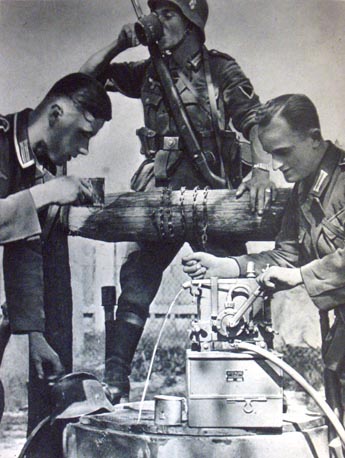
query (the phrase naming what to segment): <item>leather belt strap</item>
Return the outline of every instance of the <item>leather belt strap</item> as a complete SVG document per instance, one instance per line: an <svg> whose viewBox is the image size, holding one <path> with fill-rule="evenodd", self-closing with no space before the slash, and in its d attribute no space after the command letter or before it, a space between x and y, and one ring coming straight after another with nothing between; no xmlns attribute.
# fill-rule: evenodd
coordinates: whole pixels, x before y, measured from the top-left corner
<svg viewBox="0 0 345 458"><path fill-rule="evenodd" d="M222 155L222 143L220 135L221 130L219 112L218 112L216 95L211 73L210 66L208 51L204 45L202 49L203 55L205 77L207 85L210 105L211 111L211 115L212 125L214 130L218 152L218 155L220 159L221 169L222 174L224 177L225 173L224 161ZM228 177L225 177L227 181L229 187L229 182Z"/></svg>
<svg viewBox="0 0 345 458"><path fill-rule="evenodd" d="M220 119L218 110L217 106L217 102L215 89L212 78L208 53L206 47L203 47L203 57L204 63L205 77L207 85L211 112L212 123L214 131L218 138L217 143L220 149L220 143L219 132L223 129L220 125Z"/></svg>

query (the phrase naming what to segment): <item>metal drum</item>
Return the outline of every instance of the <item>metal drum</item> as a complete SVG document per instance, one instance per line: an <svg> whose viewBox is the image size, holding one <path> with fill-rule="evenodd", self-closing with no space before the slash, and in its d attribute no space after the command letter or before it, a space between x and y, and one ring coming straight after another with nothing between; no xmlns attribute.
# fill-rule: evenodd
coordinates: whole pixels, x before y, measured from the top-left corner
<svg viewBox="0 0 345 458"><path fill-rule="evenodd" d="M323 417L307 416L302 409L293 410L289 413L284 415L282 429L273 429L247 430L235 428L194 428L188 427L186 417L181 426L172 426L158 425L154 424L154 401L146 401L140 423L137 423L138 413L138 403L122 404L116 407L114 412L105 414L82 417L78 423L68 425L64 433L64 450L66 458L227 458L231 457L252 458L330 458L327 443L327 429Z"/></svg>

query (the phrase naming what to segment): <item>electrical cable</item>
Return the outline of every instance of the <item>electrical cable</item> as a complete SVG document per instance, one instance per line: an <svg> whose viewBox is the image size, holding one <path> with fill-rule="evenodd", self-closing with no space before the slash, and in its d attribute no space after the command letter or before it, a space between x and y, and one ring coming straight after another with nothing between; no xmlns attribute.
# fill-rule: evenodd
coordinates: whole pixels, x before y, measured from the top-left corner
<svg viewBox="0 0 345 458"><path fill-rule="evenodd" d="M324 401L313 387L294 369L289 365L268 351L257 346L246 342L237 342L233 345L235 349L251 351L269 360L279 367L298 383L314 400L327 417L334 428L343 445L345 446L345 429L329 405Z"/></svg>
<svg viewBox="0 0 345 458"><path fill-rule="evenodd" d="M180 295L184 290L182 287L171 303L165 316L156 341L151 358L148 372L144 387L143 393L140 402L137 423L140 423L142 414L143 407L151 375L154 361L161 337L171 311Z"/></svg>

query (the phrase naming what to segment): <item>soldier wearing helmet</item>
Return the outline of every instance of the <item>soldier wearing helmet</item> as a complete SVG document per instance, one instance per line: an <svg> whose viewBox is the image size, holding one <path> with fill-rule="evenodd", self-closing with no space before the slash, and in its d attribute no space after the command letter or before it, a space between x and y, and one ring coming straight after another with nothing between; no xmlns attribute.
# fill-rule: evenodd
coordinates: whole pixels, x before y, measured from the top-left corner
<svg viewBox="0 0 345 458"><path fill-rule="evenodd" d="M181 98L189 119L207 160L209 168L220 176L222 168L217 133L228 133L230 120L234 127L255 145L257 140L255 114L261 104L250 81L233 58L218 51L208 51L205 47L205 26L208 16L208 6L206 0L148 0L151 11L159 20L161 33L156 42ZM142 144L141 153L146 157L131 180L131 188L136 191L145 191L168 185L172 189L204 187L208 184L193 166L186 154L173 118L164 99L160 82L150 58L140 62L112 62L118 55L127 49L139 45L139 40L133 25L125 25L114 42L92 56L82 67L80 71L91 75L102 81L108 91L119 92L129 97L141 99L144 111L144 126L136 131ZM161 283L162 273L171 262L181 247L181 243L164 241L155 243L141 243L128 257L121 269L120 277L122 290L113 331L114 348L112 357L106 361L105 379L114 393L114 402L129 394L129 378L131 363L153 300ZM252 159L254 163L252 178L246 184L237 182L237 195L241 195L245 190L250 189L259 214L263 211L265 189L271 190L268 170L256 148L252 148ZM243 253L245 248L243 243L230 242L226 251L228 255ZM215 127L213 119L217 119L219 131Z"/></svg>

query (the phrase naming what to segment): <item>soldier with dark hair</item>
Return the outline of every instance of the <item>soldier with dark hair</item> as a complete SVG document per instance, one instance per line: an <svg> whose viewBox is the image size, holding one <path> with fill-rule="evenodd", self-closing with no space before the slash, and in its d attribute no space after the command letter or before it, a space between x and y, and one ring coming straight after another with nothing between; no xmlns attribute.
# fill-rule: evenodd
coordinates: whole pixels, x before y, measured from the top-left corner
<svg viewBox="0 0 345 458"><path fill-rule="evenodd" d="M35 109L26 109L20 112L1 117L0 142L0 206L7 206L16 199L21 198L28 206L25 212L11 210L14 216L28 219L14 222L2 220L1 226L5 233L0 236L0 241L5 244L3 261L5 290L11 333L18 334L27 333L29 337L29 346L31 365L30 378L56 377L65 371L54 346L56 336L63 333L63 328L54 334L47 332L46 323L50 331L54 328L54 323L45 322L45 316L49 309L46 298L45 281L47 272L45 263L50 237L59 216L60 206L72 203L92 203L92 191L87 181L76 177L66 176L55 178L57 167L65 165L71 158L88 154L89 141L111 117L111 103L109 97L101 84L91 77L81 73L75 73L62 78L52 88ZM47 412L39 412L39 407L33 415L29 394L29 433ZM37 391L43 406L46 400L42 386ZM72 349L67 347L66 352L71 354ZM39 210L38 218L33 212ZM58 285L59 278L55 278ZM49 410L49 404L45 408Z"/></svg>
<svg viewBox="0 0 345 458"><path fill-rule="evenodd" d="M273 168L282 171L287 182L295 184L285 210L281 228L274 249L260 253L230 258L222 258L199 252L183 258L184 271L194 278L212 277L229 278L245 276L248 261L254 261L259 283L263 286L275 290L287 290L299 285L303 285L314 304L319 308L323 346L322 350L325 367L325 379L326 397L332 408L343 418L345 405L344 383L345 379L345 233L345 152L329 141L324 140L321 134L319 120L316 108L310 99L304 95L296 94L289 94L275 98L262 107L257 116L260 140L265 150L271 155ZM333 326L329 329L328 310L334 310L336 318ZM265 269L267 265L273 266Z"/></svg>
<svg viewBox="0 0 345 458"><path fill-rule="evenodd" d="M208 16L208 6L206 0L149 0L148 5L161 24L163 34L157 44L181 99L191 125L204 153L209 168L214 174L222 175L221 144L230 132L229 122L254 145L256 141L255 113L261 104L250 81L233 58L220 52L207 50L205 46L205 26ZM142 99L145 126L137 131L142 144L141 151L145 159L132 179L131 186L134 191L145 191L167 186L174 190L184 187L190 189L209 185L206 179L192 164L170 108L165 99L161 84L151 58L143 61L126 63L111 62L114 58L127 49L139 44L133 24L123 26L117 39L107 47L93 55L80 70L99 79L108 91L119 92L129 97ZM114 331L114 343L113 356L106 361L106 380L113 392L115 403L122 396L128 396L130 366L149 312L149 307L159 288L163 272L181 248L181 242L142 243L128 258L122 267L120 277L122 291L119 301ZM271 190L267 166L257 150L252 148L252 158L254 165L252 179L245 184L227 177L233 186L238 186L238 196L250 188L254 209L256 199L259 215L263 211L265 189ZM244 252L244 244L230 241L226 251L233 254ZM232 159L230 175L237 169L236 160Z"/></svg>

